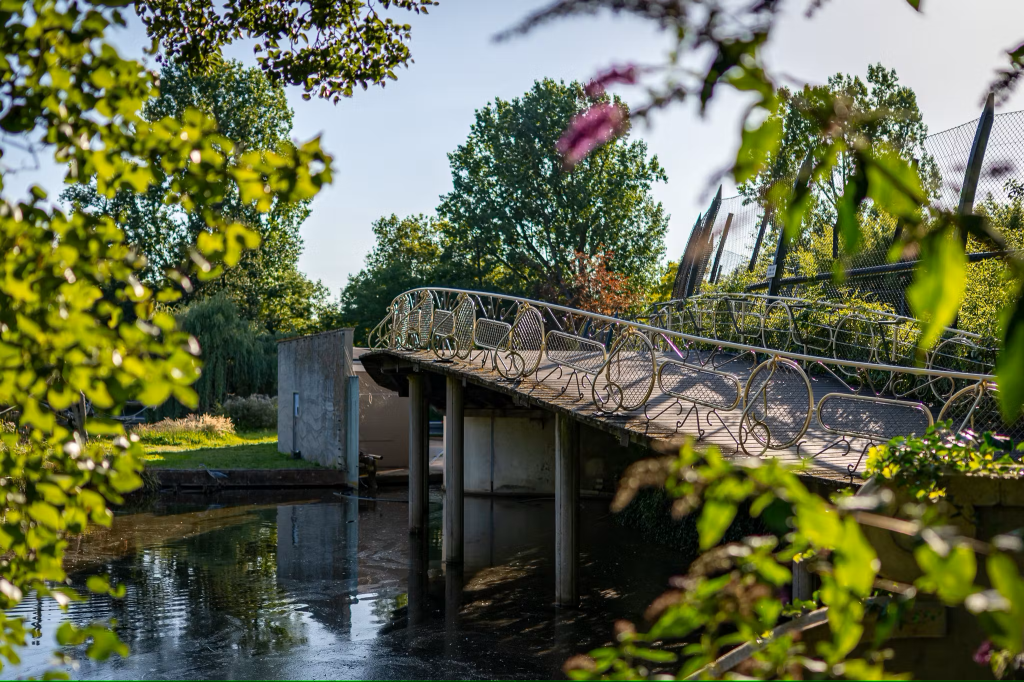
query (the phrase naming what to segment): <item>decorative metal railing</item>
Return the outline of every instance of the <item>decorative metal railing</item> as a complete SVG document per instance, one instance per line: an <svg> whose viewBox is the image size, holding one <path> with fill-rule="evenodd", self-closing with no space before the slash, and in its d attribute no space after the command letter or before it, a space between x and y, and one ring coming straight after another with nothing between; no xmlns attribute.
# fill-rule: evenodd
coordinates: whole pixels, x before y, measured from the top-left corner
<svg viewBox="0 0 1024 682"><path fill-rule="evenodd" d="M996 350L975 335L948 329L931 351L919 357L916 347L921 325L912 318L834 303L748 294L703 295L657 305L636 319L621 319L523 298L447 288L420 288L403 293L392 302L388 314L369 335L371 348L430 352L440 361L487 364L503 378L533 392L540 384L562 386L558 398L569 392L577 402L587 399L602 415L627 415L651 422L675 409L677 430L693 415L699 437L715 422L726 429L738 448L749 454L805 446L803 439L813 419L833 440L809 456L834 448L851 449L850 437L867 441L851 471L857 468L869 445L901 435L920 434L936 420L951 420L954 430L997 431L1016 441L1024 440L1024 418L1007 424L1000 415L992 372ZM739 413L731 431L724 413Z"/></svg>

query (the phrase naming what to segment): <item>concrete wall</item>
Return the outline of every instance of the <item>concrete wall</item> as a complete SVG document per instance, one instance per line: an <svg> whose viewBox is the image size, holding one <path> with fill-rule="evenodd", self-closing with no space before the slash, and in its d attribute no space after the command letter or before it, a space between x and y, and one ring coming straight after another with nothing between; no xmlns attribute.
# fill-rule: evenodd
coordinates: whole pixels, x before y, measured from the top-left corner
<svg viewBox="0 0 1024 682"><path fill-rule="evenodd" d="M554 494L555 418L553 414L542 410L518 409L467 409L465 420L465 493L521 493ZM613 492L623 469L631 462L650 453L639 453L621 445L616 437L608 433L581 424L580 431L580 489L587 492Z"/></svg>
<svg viewBox="0 0 1024 682"><path fill-rule="evenodd" d="M379 468L405 468L408 464L409 428L409 398L400 397L397 392L379 386L366 372L358 358L367 349L355 348L354 368L360 384L360 418L359 447L363 453L377 455L383 458L376 463Z"/></svg>
<svg viewBox="0 0 1024 682"><path fill-rule="evenodd" d="M467 409L465 420L465 492L470 493L487 493L494 492L524 492L554 494L554 415L538 410L479 410Z"/></svg>
<svg viewBox="0 0 1024 682"><path fill-rule="evenodd" d="M346 416L347 377L353 376L352 343L352 328L347 328L284 341L278 344L278 444L280 452L300 451L303 459L316 462L327 467L345 469ZM293 420L293 397L297 392L299 400L299 416Z"/></svg>

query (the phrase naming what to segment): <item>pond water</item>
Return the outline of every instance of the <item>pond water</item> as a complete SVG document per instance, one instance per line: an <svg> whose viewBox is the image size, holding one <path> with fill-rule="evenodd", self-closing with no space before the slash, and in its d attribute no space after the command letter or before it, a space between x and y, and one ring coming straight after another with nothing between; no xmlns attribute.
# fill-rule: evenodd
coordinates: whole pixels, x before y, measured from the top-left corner
<svg viewBox="0 0 1024 682"><path fill-rule="evenodd" d="M124 600L93 596L62 614L52 601L27 598L16 611L43 633L22 651L22 664L2 670L4 678L38 676L50 667L56 626L64 616L79 624L114 618L131 657L91 663L80 650L68 650L81 662L69 671L73 678L516 678L561 676L561 665L568 656L608 642L615 618L639 619L646 605L663 590L669 577L685 569L682 554L645 542L610 519L606 501L584 501L580 527L582 605L576 610L554 608L554 512L552 499L465 498L466 558L462 571L444 569L441 559L442 496L431 490L431 533L419 543L406 532L408 511L404 490L380 494L377 500L360 500L328 492L232 494L160 498L147 510L117 515L112 528L90 534L69 548L73 584L83 590L86 575L106 572L128 589Z"/></svg>

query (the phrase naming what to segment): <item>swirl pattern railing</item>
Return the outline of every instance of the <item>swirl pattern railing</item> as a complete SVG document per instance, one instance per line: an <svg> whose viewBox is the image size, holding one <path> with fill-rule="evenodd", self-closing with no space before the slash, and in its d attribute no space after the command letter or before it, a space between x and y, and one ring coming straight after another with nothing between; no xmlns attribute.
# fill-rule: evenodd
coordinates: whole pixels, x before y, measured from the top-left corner
<svg viewBox="0 0 1024 682"><path fill-rule="evenodd" d="M677 431L693 416L699 438L715 423L726 431L739 450L752 455L796 447L798 453L814 456L836 448L848 455L852 438L866 441L850 474L858 468L869 445L902 435L920 434L936 420L951 420L954 430L996 431L1015 441L1024 440L1024 418L1007 424L1001 417L992 373L996 349L973 334L948 329L930 352L917 354L920 323L912 318L834 303L748 294L711 294L656 305L635 319L621 319L523 298L449 288L420 288L396 296L386 316L370 333L370 348L403 351L429 351L438 361L487 364L505 381L561 386L555 398L573 395L573 402L588 400L599 415L640 417L650 423L675 409ZM823 448L801 453L811 423L831 438ZM740 417L726 424L725 413Z"/></svg>

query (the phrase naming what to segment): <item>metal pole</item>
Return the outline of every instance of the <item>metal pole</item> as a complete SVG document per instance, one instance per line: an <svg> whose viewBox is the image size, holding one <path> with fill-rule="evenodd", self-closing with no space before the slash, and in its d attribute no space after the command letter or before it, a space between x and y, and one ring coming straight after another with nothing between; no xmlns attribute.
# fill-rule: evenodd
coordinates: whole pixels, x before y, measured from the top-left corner
<svg viewBox="0 0 1024 682"><path fill-rule="evenodd" d="M770 210L765 206L763 217L758 231L750 261L748 267L748 272L753 272L760 253L764 235L770 218Z"/></svg>
<svg viewBox="0 0 1024 682"><path fill-rule="evenodd" d="M710 234L717 217L721 205L722 195L722 186L720 186L710 208L705 217L701 236L697 244L697 248L687 284L686 297L699 293L700 282L703 277L709 255Z"/></svg>
<svg viewBox="0 0 1024 682"><path fill-rule="evenodd" d="M674 281L671 297L673 300L683 298L685 295L686 280L692 263L692 255L693 249L696 243L696 237L700 230L702 218L702 214L699 214L693 226L685 249L678 265L677 272Z"/></svg>
<svg viewBox="0 0 1024 682"><path fill-rule="evenodd" d="M991 92L987 98L984 110L978 124L966 168L965 175L958 208L958 215L968 215L972 213L988 140L994 120L994 96ZM966 244L967 235L963 234L963 239Z"/></svg>
<svg viewBox="0 0 1024 682"><path fill-rule="evenodd" d="M461 563L463 559L464 528L464 396L461 378L449 376L446 378L445 451L445 486L444 531L443 536L446 563Z"/></svg>
<svg viewBox="0 0 1024 682"><path fill-rule="evenodd" d="M966 168L957 214L964 216L972 214L986 149L994 119L994 94L989 92L983 112L979 120ZM966 250L968 238L968 233L964 230L960 236L962 244ZM952 328L958 328L959 312L952 324Z"/></svg>
<svg viewBox="0 0 1024 682"><path fill-rule="evenodd" d="M790 238L787 234L787 226L783 225L780 228L776 253L773 263L769 268L768 277L769 281L768 296L777 296L783 279L785 259L788 253ZM812 153L809 152L802 164L794 184L793 195L794 197L799 189L805 189L809 183L813 159Z"/></svg>
<svg viewBox="0 0 1024 682"><path fill-rule="evenodd" d="M555 517L556 553L556 605L574 607L578 604L578 536L579 478L579 423L570 416L558 413L556 417Z"/></svg>
<svg viewBox="0 0 1024 682"><path fill-rule="evenodd" d="M426 377L418 372L408 376L409 392L409 459L408 464L409 476L408 480L409 492L409 533L419 534L426 533L428 522L429 469L429 431Z"/></svg>
<svg viewBox="0 0 1024 682"><path fill-rule="evenodd" d="M710 282L713 284L717 283L720 270L720 265L725 245L734 216L734 213L729 213L721 236L713 265L711 271L711 277Z"/></svg>

